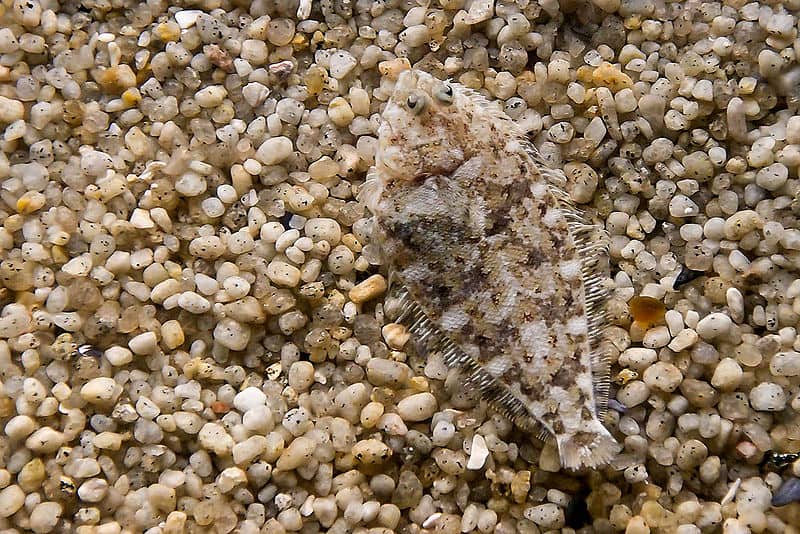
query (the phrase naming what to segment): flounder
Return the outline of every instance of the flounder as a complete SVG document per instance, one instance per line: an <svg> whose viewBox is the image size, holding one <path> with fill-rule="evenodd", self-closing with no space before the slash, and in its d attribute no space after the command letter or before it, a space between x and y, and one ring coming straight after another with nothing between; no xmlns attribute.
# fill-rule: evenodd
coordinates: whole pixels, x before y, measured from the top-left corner
<svg viewBox="0 0 800 534"><path fill-rule="evenodd" d="M416 336L433 340L448 364L464 372L466 384L477 387L485 400L527 430L555 438L563 468L573 469L606 465L620 450L619 445L601 421L608 402L609 367L602 348L605 319L607 238L601 227L591 224L563 190L566 180L562 171L548 167L521 129L494 103L459 84L441 81L426 73L412 69L401 74L383 112L374 172L364 187L363 198L375 217L375 237L393 279L402 285L403 320Z"/></svg>

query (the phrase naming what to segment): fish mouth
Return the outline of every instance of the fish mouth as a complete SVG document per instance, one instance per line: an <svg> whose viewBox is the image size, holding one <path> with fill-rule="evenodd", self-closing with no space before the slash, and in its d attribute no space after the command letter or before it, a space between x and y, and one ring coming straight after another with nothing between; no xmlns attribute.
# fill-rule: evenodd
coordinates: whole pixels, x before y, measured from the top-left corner
<svg viewBox="0 0 800 534"><path fill-rule="evenodd" d="M419 80L418 74L412 69L401 72L399 76L394 89L395 95L400 96L404 98L417 87Z"/></svg>

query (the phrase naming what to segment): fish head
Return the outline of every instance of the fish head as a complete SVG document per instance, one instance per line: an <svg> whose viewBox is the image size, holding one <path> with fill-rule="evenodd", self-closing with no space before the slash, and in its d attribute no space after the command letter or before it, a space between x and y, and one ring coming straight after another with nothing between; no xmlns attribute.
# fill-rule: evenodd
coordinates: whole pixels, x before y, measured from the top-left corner
<svg viewBox="0 0 800 534"><path fill-rule="evenodd" d="M416 182L433 175L449 175L466 160L465 152L469 142L471 115L467 113L471 103L462 86L440 80L427 73L416 70L409 70L402 73L395 85L394 92L385 107L379 132L379 142L375 165L385 181Z"/></svg>

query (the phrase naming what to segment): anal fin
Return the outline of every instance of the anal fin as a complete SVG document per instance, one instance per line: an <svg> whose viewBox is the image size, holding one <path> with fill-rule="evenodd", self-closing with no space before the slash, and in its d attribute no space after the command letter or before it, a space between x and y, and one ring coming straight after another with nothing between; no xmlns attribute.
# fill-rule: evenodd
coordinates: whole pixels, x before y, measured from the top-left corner
<svg viewBox="0 0 800 534"><path fill-rule="evenodd" d="M405 288L399 285L395 296L400 307L400 313L395 321L404 325L417 340L425 342L428 352L439 352L448 367L458 370L463 377L465 387L475 387L482 397L492 408L512 421L519 427L542 441L553 439L549 431L532 415L523 402L518 399L507 386L502 383L473 358L462 350L431 321Z"/></svg>

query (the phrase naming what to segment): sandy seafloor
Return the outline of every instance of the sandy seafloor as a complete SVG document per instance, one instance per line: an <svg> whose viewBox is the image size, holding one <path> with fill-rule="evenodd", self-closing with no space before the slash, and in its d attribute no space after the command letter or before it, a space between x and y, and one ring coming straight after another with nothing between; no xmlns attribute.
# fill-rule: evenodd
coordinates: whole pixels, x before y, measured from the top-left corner
<svg viewBox="0 0 800 534"><path fill-rule="evenodd" d="M0 7L0 511L0 533L316 533L460 532L799 533L800 527L800 382L800 281L800 127L799 2L612 0L575 1L393 0L121 1L2 0ZM370 215L355 198L374 159L380 113L398 73L410 65L459 82L497 100L529 134L549 163L567 172L569 193L611 234L612 397L628 409L611 412L607 425L625 448L609 467L573 474L561 471L552 445L543 448L486 407L438 357L415 357L407 333L384 314L385 281L370 234Z"/></svg>

